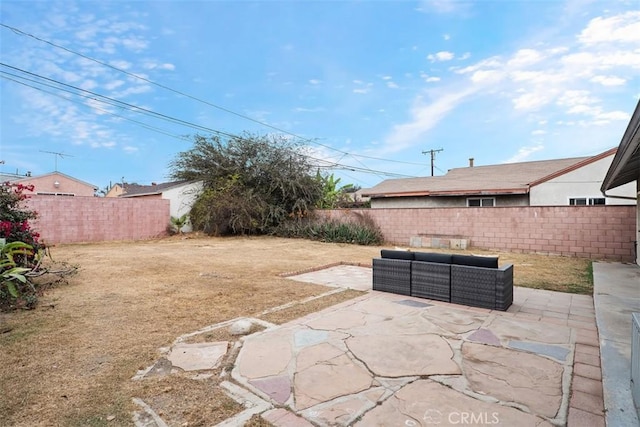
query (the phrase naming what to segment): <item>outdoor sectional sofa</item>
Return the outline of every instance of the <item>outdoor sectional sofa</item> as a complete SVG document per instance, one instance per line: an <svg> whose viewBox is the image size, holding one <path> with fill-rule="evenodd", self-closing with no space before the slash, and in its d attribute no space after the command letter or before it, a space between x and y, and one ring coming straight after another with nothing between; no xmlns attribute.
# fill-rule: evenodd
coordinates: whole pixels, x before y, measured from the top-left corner
<svg viewBox="0 0 640 427"><path fill-rule="evenodd" d="M415 252L383 249L380 258L373 258L373 289L393 293L503 311L507 310L513 301L513 264L498 267L498 257L491 257L436 253Z"/></svg>

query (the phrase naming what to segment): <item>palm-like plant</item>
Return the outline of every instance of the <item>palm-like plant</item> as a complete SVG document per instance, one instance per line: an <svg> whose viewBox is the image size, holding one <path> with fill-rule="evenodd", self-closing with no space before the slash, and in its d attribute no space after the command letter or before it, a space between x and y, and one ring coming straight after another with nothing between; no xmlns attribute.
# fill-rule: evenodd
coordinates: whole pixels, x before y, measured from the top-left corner
<svg viewBox="0 0 640 427"><path fill-rule="evenodd" d="M182 230L185 225L189 222L189 218L188 214L185 214L179 217L175 217L171 216L171 223L172 227L177 233L182 234Z"/></svg>

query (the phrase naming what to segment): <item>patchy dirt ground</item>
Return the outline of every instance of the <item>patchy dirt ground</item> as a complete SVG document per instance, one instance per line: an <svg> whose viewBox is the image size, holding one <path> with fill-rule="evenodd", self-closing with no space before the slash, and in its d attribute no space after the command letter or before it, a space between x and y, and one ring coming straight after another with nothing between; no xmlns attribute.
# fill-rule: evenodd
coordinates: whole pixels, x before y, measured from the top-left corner
<svg viewBox="0 0 640 427"><path fill-rule="evenodd" d="M171 344L176 337L212 324L243 316L257 317L264 310L326 292L328 287L297 282L281 277L282 273L298 271L342 261L369 264L381 248L263 237L241 238L175 237L160 240L60 246L51 250L53 258L79 265L81 271L68 284L49 291L41 300L37 310L1 314L0 353L0 383L3 389L0 404L0 424L18 426L131 426L132 397L140 397L162 407L164 417L176 426L213 425L241 409L216 386L218 380L196 381L179 375L134 382L131 377L157 360L159 348ZM515 263L515 285L585 293L591 293L588 260L500 253L500 263ZM281 323L359 295L355 290L319 299L264 316L264 320Z"/></svg>

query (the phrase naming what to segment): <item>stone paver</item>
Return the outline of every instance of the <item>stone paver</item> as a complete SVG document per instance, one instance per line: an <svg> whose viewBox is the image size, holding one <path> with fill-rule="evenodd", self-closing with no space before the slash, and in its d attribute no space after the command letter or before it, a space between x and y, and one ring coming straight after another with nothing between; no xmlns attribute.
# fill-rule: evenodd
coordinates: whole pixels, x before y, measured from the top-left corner
<svg viewBox="0 0 640 427"><path fill-rule="evenodd" d="M358 336L350 338L346 341L349 350L371 370L374 375L384 377L399 377L415 375L439 375L460 374L460 368L453 360L453 351L447 341L438 335L426 334L422 335L380 335Z"/></svg>
<svg viewBox="0 0 640 427"><path fill-rule="evenodd" d="M227 351L228 346L228 342L223 342L186 344L177 344L171 351L167 358L174 366L187 371L210 370L216 368Z"/></svg>
<svg viewBox="0 0 640 427"><path fill-rule="evenodd" d="M226 352L204 355L216 343L221 352L223 342L193 346L177 342L158 363L159 368L146 371L147 376L170 375L172 365L197 370L208 369L223 358L236 356L232 375L238 384L258 401L251 409L277 427L301 426L474 425L562 426L575 427L604 425L599 339L595 325L593 300L588 296L520 288L514 288L514 305L506 313L378 292L373 292L279 326L264 323L267 329L247 336L226 357ZM371 269L351 266L339 266L303 275L304 281L351 288L350 277L363 290L371 290ZM179 359L186 349L199 351L198 363L190 366ZM237 422L230 418L225 426Z"/></svg>
<svg viewBox="0 0 640 427"><path fill-rule="evenodd" d="M386 293L372 293L284 325L278 329L247 337L236 363L233 375L236 380L278 404L285 405L310 421L319 425L353 425L370 425L372 414L381 417L377 425L419 417L415 413L406 419L406 406L418 402L403 402L402 395L412 396L415 382L428 389L445 389L461 401L447 402L454 414L452 404L463 417L491 416L490 407L506 420L520 418L533 426L550 420L561 424L566 421L567 413L559 414L563 401L568 405L569 396L563 393L563 373L573 361L568 359L572 349L571 328L562 326L550 330L547 325L506 314L439 303L420 304L421 300ZM262 363L266 356L280 360L259 368L247 366ZM469 410L477 406L478 411L486 409L485 415L472 414ZM421 396L420 406L436 398ZM245 352L261 353L261 356L244 357ZM290 396L285 392L289 382L294 390Z"/></svg>
<svg viewBox="0 0 640 427"><path fill-rule="evenodd" d="M551 418L555 418L562 402L562 383L563 365L546 358L531 354L519 352L514 350L472 343L465 343L462 348L463 360L463 368L473 390L480 393L486 394L507 402L513 401L524 405L533 412Z"/></svg>
<svg viewBox="0 0 640 427"><path fill-rule="evenodd" d="M387 400L369 412L355 425L359 427L378 426L413 426L436 425L442 426L457 425L499 425L524 427L529 426L533 427L552 426L543 419L506 406L500 406L481 401L470 397L430 380L419 380L404 387Z"/></svg>

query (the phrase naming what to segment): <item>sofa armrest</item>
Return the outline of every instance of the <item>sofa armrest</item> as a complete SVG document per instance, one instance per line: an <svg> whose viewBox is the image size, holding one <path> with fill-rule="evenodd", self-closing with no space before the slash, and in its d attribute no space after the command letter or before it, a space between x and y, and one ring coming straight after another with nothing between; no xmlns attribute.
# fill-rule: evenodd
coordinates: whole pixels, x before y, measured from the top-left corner
<svg viewBox="0 0 640 427"><path fill-rule="evenodd" d="M389 292L404 295L411 295L411 267L412 261L399 259L377 258L373 258L373 290Z"/></svg>
<svg viewBox="0 0 640 427"><path fill-rule="evenodd" d="M499 268L496 277L496 304L495 309L503 311L506 311L513 302L513 276L514 268L512 264L508 264Z"/></svg>

